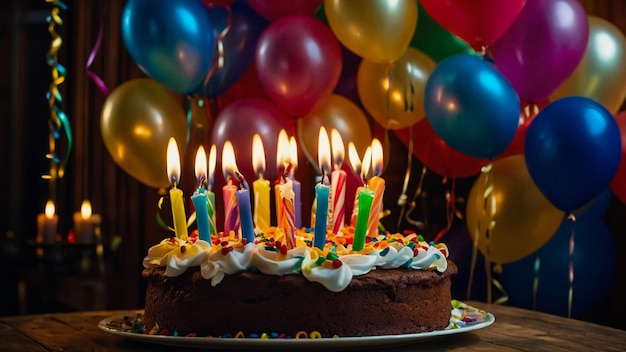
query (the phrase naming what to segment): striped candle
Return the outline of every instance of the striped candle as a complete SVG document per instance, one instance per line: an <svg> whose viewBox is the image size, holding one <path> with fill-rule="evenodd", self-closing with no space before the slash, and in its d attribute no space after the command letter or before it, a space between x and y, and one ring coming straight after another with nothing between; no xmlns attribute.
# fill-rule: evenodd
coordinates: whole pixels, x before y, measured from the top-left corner
<svg viewBox="0 0 626 352"><path fill-rule="evenodd" d="M234 231L237 236L238 234L240 225L239 212L236 199L237 186L233 185L232 179L234 175L232 171L237 169L235 156L233 147L230 141L226 141L223 146L222 159L222 170L227 183L222 187L225 217L224 218L224 233L227 234L231 231Z"/></svg>
<svg viewBox="0 0 626 352"><path fill-rule="evenodd" d="M335 129L331 129L331 135L333 156L334 166L334 170L331 174L331 194L332 206L331 210L332 218L332 230L334 234L339 234L341 229L345 227L345 206L346 180L347 176L345 171L342 170L342 166L345 153L345 148L339 132Z"/></svg>
<svg viewBox="0 0 626 352"><path fill-rule="evenodd" d="M374 197L370 211L367 234L368 237L375 237L379 235L378 226L383 204L383 196L385 188L385 182L381 176L383 165L383 156L382 145L378 139L374 138L371 145L372 155L372 165L375 176L368 181L368 186L374 193Z"/></svg>
<svg viewBox="0 0 626 352"><path fill-rule="evenodd" d="M285 178L284 182L278 185L280 199L280 203L282 208L281 214L279 220L279 226L283 231L287 248L291 249L296 247L296 233L295 218L296 216L294 208L294 200L295 194L293 191L293 184L290 178Z"/></svg>

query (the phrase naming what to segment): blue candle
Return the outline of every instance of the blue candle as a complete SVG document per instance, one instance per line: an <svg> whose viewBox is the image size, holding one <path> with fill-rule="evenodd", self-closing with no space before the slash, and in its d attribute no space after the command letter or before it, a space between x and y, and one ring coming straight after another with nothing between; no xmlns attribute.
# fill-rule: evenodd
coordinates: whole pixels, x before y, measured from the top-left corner
<svg viewBox="0 0 626 352"><path fill-rule="evenodd" d="M208 200L206 192L204 188L198 188L194 193L191 198L195 209L196 215L196 219L197 227L199 235L199 239L204 241L211 242L210 235L210 231L208 209Z"/></svg>
<svg viewBox="0 0 626 352"><path fill-rule="evenodd" d="M324 249L326 238L326 232L328 212L328 203L330 191L330 187L320 182L315 186L316 200L315 226L314 233L314 246L320 249Z"/></svg>
<svg viewBox="0 0 626 352"><path fill-rule="evenodd" d="M242 233L242 237L245 238L247 243L254 243L255 236L251 208L250 193L249 188L247 183L243 177L239 172L235 171L236 174L240 181L240 189L236 193L236 197L238 205L240 218L241 229Z"/></svg>

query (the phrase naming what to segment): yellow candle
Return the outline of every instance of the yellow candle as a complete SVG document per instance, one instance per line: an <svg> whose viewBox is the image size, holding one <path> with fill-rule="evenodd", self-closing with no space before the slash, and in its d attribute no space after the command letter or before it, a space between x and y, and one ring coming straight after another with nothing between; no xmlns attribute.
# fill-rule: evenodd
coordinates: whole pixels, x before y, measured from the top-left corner
<svg viewBox="0 0 626 352"><path fill-rule="evenodd" d="M170 138L168 143L167 152L167 164L168 176L172 185L172 187L169 192L175 233L176 237L182 240L186 240L188 236L186 218L183 199L183 192L175 186L179 183L180 175L180 158L177 144L174 138Z"/></svg>
<svg viewBox="0 0 626 352"><path fill-rule="evenodd" d="M382 146L379 140L375 138L373 141L371 146L372 150L372 165L375 176L368 181L368 186L374 193L374 197L370 211L367 235L369 237L376 237L378 234L378 226L383 204L383 196L385 188L385 180L379 175L382 173L383 163L383 155Z"/></svg>
<svg viewBox="0 0 626 352"><path fill-rule="evenodd" d="M252 143L252 152L253 166L259 178L253 182L254 202L254 223L261 231L266 232L270 227L270 181L263 178L263 174L265 171L265 153L262 141L259 134L255 134Z"/></svg>

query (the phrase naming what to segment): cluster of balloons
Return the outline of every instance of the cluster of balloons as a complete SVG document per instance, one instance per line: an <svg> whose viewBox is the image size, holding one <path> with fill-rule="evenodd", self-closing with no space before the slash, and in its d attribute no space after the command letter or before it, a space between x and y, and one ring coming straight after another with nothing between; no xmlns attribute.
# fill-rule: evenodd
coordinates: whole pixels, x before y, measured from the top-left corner
<svg viewBox="0 0 626 352"><path fill-rule="evenodd" d="M626 130L626 115L618 110L626 97L626 37L614 25L600 18L587 15L578 0L452 0L378 1L278 0L129 0L124 8L121 25L123 41L131 56L148 77L123 83L107 97L101 120L103 139L114 160L132 176L151 187L166 187L164 149L170 136L185 142L189 132L189 119L183 108L185 99L207 99L220 108L211 117L211 142L220 147L226 139L242 146L238 152L239 166L251 173L251 135L260 134L269 156L276 147L277 131L283 128L298 137L300 149L316 165L318 128L337 129L345 141L353 142L362 156L372 138L372 126L392 130L424 165L443 177L478 177L468 197L466 215L468 228L482 254L493 262L508 263L527 257L544 246L554 236L564 215L584 207L608 187L626 203ZM268 178L277 170L274 158L267 157Z"/></svg>

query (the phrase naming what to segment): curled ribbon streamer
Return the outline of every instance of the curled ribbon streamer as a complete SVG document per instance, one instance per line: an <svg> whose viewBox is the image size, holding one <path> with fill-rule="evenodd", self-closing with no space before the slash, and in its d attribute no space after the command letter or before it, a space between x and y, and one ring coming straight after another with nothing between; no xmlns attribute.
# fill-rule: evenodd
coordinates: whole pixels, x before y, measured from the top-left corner
<svg viewBox="0 0 626 352"><path fill-rule="evenodd" d="M541 261L539 256L535 257L534 270L533 286L532 293L532 310L536 310L537 304L537 295L539 283L539 277L540 263Z"/></svg>
<svg viewBox="0 0 626 352"><path fill-rule="evenodd" d="M86 65L86 70L87 74L92 80L96 85L103 95L107 96L109 95L109 91L106 85L102 79L94 72L90 69L93 63L101 45L103 36L103 25L102 21L101 21L97 38L95 43L89 55Z"/></svg>
<svg viewBox="0 0 626 352"><path fill-rule="evenodd" d="M423 184L427 170L426 166L422 166L421 174L419 180L418 185L405 215L405 220L410 224L419 228L423 228L425 225L427 220L427 216L424 216L424 222L417 220L412 219L410 216L413 211L416 207L416 201L418 197L422 195L423 191ZM424 212L427 212L427 207L424 207Z"/></svg>
<svg viewBox="0 0 626 352"><path fill-rule="evenodd" d="M47 157L54 163L59 164L58 168L51 166L51 173L50 178L54 177L53 172L61 178L64 174L64 168L68 161L73 142L71 127L67 116L57 103L62 103L62 95L58 87L65 82L66 70L58 61L58 52L63 42L62 37L55 31L55 27L64 24L59 14L60 9L67 10L67 6L62 2L58 0L45 0L49 3L53 3L54 7L52 8L50 16L47 16L48 28L51 38L51 42L50 47L46 55L46 60L51 69L52 81L46 94L50 110L50 118L49 122L50 132L49 143L50 151ZM61 132L65 133L67 140L67 149L62 164L57 155L56 144L57 140L61 137Z"/></svg>
<svg viewBox="0 0 626 352"><path fill-rule="evenodd" d="M157 204L156 221L157 223L162 229L167 230L174 232L176 230L173 228L166 224L160 213L164 200L165 197L160 197ZM194 211L189 217L186 222L186 227L189 228L191 224L193 224L196 220L196 212Z"/></svg>
<svg viewBox="0 0 626 352"><path fill-rule="evenodd" d="M446 218L447 222L446 226L438 232L434 239L434 243L440 241L443 236L449 231L452 226L454 217L461 219L463 218L462 214L456 207L456 198L455 194L456 182L456 178L452 178L452 184L450 190L446 191ZM443 178L443 183L447 182L447 178Z"/></svg>
<svg viewBox="0 0 626 352"><path fill-rule="evenodd" d="M568 301L568 318L572 318L571 317L573 298L573 292L574 270L574 266L573 257L575 245L575 227L576 219L573 213L568 214L568 220L572 221L574 225L571 232L569 242L569 269L568 276L569 280Z"/></svg>
<svg viewBox="0 0 626 352"><path fill-rule="evenodd" d="M218 54L216 62L212 65L205 77L203 84L204 89L216 70L223 68L225 59L223 39L228 33L232 26L232 13L230 5L223 6L225 7L227 13L226 18L226 25L224 29L220 33L216 39L217 48ZM204 4L206 5L210 5L209 8L213 6L213 4Z"/></svg>
<svg viewBox="0 0 626 352"><path fill-rule="evenodd" d="M406 209L407 201L408 197L406 193L407 191L409 181L411 176L412 162L413 138L413 130L411 127L409 130L409 137L407 149L408 153L407 160L407 166L404 179L403 185L402 192L397 202L398 205L401 206L400 215L397 222L397 229L399 229L402 220Z"/></svg>

